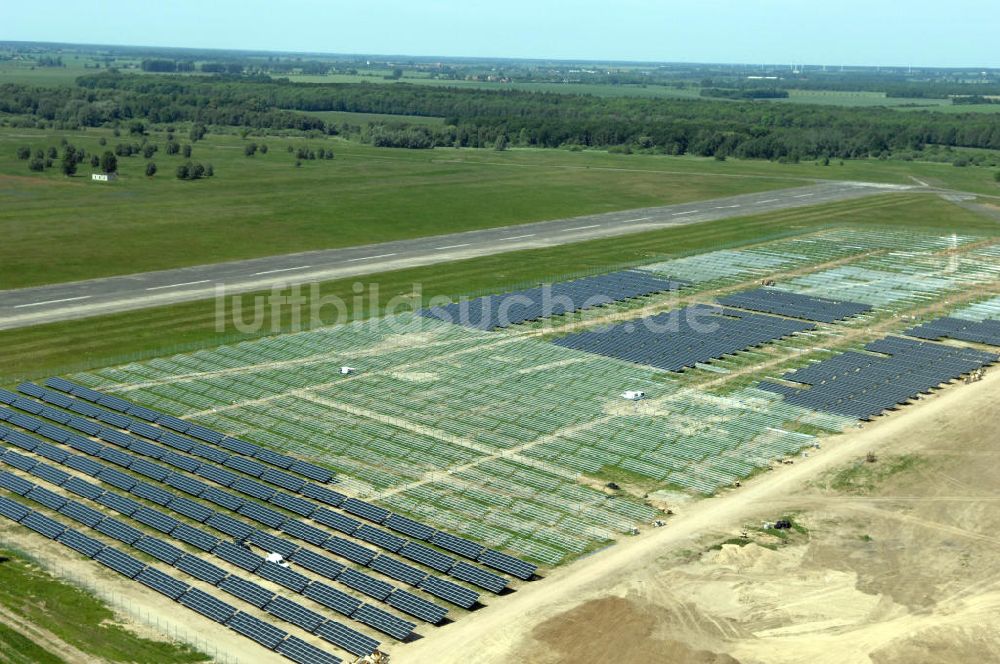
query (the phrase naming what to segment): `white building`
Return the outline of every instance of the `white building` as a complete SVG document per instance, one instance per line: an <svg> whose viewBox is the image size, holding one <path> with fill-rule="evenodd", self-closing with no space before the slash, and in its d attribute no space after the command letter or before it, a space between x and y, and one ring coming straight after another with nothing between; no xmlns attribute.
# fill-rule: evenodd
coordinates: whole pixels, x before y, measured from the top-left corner
<svg viewBox="0 0 1000 664"><path fill-rule="evenodd" d="M117 179L117 173L92 173L92 181L96 181L105 182L113 181Z"/></svg>

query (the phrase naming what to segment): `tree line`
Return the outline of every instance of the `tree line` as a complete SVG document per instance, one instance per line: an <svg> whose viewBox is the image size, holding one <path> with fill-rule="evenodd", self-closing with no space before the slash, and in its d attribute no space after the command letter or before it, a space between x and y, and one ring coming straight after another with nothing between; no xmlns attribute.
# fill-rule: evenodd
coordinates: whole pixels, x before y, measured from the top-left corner
<svg viewBox="0 0 1000 664"><path fill-rule="evenodd" d="M346 127L326 123L309 112L334 111L444 117L444 126L410 125L404 121L375 124L357 133L362 140L385 147L431 148L440 146L495 147L498 143L542 147L576 146L601 148L632 147L661 153L768 159L862 158L923 149L927 145L1000 149L1000 124L989 114L902 113L888 108L857 108L811 105L771 104L738 100L723 103L710 99L657 99L500 90L465 89L401 84L308 84L258 77L204 77L127 75L113 71L79 77L76 87L48 88L9 84L0 86L0 111L73 126L94 126L141 121L160 123L191 122L203 125L227 125L262 131L291 129L340 133Z"/></svg>

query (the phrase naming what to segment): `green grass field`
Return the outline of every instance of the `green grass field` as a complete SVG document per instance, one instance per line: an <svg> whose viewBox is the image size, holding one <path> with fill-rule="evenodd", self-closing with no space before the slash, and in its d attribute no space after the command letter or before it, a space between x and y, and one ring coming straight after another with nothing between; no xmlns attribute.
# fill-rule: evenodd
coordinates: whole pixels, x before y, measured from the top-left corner
<svg viewBox="0 0 1000 664"><path fill-rule="evenodd" d="M14 156L18 146L57 147L62 136L93 154L138 137L113 137L107 129L64 133L10 128L0 131L0 231L5 239L0 248L0 288L16 288L49 283L445 233L646 206L667 204L793 186L819 178L911 183L911 175L931 184L1000 195L991 170L922 162L852 161L828 166L645 155L614 155L599 151L519 150L505 151L439 149L424 151L380 149L332 138L271 137L247 139L269 144L270 152L249 158L242 155L245 141L234 135L210 135L194 146L192 160L214 165L216 177L195 182L176 180L174 170L186 159L161 152L153 158L160 170L154 178L144 177L145 158L119 158L121 179L111 184L90 182L90 165L82 164L78 176L66 179L55 166L38 175ZM297 169L287 146L334 149L337 159L306 161ZM163 146L165 134L154 133L149 140ZM178 136L185 143L186 130L179 127Z"/></svg>
<svg viewBox="0 0 1000 664"><path fill-rule="evenodd" d="M892 195L753 217L739 218L551 248L516 252L375 275L365 281L379 284L380 308L392 297L413 292L414 284L420 284L425 297L501 291L539 281L652 262L656 259L754 243L836 225L871 227L906 227L951 232L997 233L997 223L934 197L919 195ZM37 378L228 343L247 337L237 333L218 333L215 329L215 301L200 301L165 307L0 332L0 384L10 385L26 378ZM355 278L322 283L321 294L335 294L350 302ZM268 310L261 335L272 329L283 330L289 323L287 309L276 323ZM379 311L359 310L350 314L361 319ZM249 294L242 301L252 303L254 295Z"/></svg>
<svg viewBox="0 0 1000 664"><path fill-rule="evenodd" d="M118 625L113 612L94 596L49 574L20 553L0 549L0 604L5 610L34 625L50 632L63 641L100 661L119 662L154 662L168 664L207 661L208 657L186 647L140 637ZM63 662L62 659L0 624L0 663L6 664Z"/></svg>

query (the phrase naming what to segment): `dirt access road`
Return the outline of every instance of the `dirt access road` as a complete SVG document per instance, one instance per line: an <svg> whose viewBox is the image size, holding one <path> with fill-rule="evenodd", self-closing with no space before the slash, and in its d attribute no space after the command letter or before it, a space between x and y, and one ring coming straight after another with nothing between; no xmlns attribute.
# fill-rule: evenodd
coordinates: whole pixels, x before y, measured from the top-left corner
<svg viewBox="0 0 1000 664"><path fill-rule="evenodd" d="M668 525L597 553L491 603L490 607L393 650L393 664L464 662L584 663L613 661L886 663L1000 661L1000 551L992 527L1000 525L996 501L1000 485L997 401L1000 373L994 370L980 383L954 386L865 427L824 440L823 449L714 498L688 504ZM824 479L863 458L870 449L887 458L912 453L922 460L871 495L844 494L824 487ZM770 549L754 544L706 552L709 545L737 535L743 525L795 511L809 528L808 541Z"/></svg>

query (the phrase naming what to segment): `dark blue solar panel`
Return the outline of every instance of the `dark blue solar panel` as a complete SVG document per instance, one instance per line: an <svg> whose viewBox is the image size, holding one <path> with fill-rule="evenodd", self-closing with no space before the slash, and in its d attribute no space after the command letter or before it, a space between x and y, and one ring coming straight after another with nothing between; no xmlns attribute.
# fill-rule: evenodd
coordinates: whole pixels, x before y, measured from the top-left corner
<svg viewBox="0 0 1000 664"><path fill-rule="evenodd" d="M65 498L40 486L36 486L24 495L24 497L54 510L61 508L66 502Z"/></svg>
<svg viewBox="0 0 1000 664"><path fill-rule="evenodd" d="M65 529L59 536L57 540L64 545L80 553L89 558L92 558L105 548L104 544L97 540L71 529Z"/></svg>
<svg viewBox="0 0 1000 664"><path fill-rule="evenodd" d="M256 571L264 562L263 558L247 550L240 546L228 541L223 541L212 551L215 555L250 572Z"/></svg>
<svg viewBox="0 0 1000 664"><path fill-rule="evenodd" d="M263 481L283 488L293 492L297 492L305 485L305 481L287 473L272 469L267 469L260 478Z"/></svg>
<svg viewBox="0 0 1000 664"><path fill-rule="evenodd" d="M104 468L103 464L82 456L76 455L71 455L64 463L65 466L91 476L95 476L101 472Z"/></svg>
<svg viewBox="0 0 1000 664"><path fill-rule="evenodd" d="M213 487L208 487L200 496L202 498L216 504L229 510L235 510L246 501L228 492L217 489Z"/></svg>
<svg viewBox="0 0 1000 664"><path fill-rule="evenodd" d="M471 559L475 561L484 550L483 546L469 540L438 531L432 538L432 543L444 549Z"/></svg>
<svg viewBox="0 0 1000 664"><path fill-rule="evenodd" d="M357 608L361 603L359 600L341 591L320 582L313 582L303 590L302 594L322 605L345 615L350 616Z"/></svg>
<svg viewBox="0 0 1000 664"><path fill-rule="evenodd" d="M12 431L6 435L5 440L10 443L25 450L30 451L34 450L38 445L40 441L31 436L18 431Z"/></svg>
<svg viewBox="0 0 1000 664"><path fill-rule="evenodd" d="M291 636L277 646L274 650L296 664L341 664L341 659L318 648L294 636Z"/></svg>
<svg viewBox="0 0 1000 664"><path fill-rule="evenodd" d="M99 522L94 529L117 540L129 545L134 544L142 535L141 531L113 518L109 517Z"/></svg>
<svg viewBox="0 0 1000 664"><path fill-rule="evenodd" d="M242 612L237 614L228 622L228 626L235 631L272 650L288 636L287 632L247 614Z"/></svg>
<svg viewBox="0 0 1000 664"><path fill-rule="evenodd" d="M212 585L216 585L228 576L224 570L213 564L194 556L186 554L177 560L173 565L178 569Z"/></svg>
<svg viewBox="0 0 1000 664"><path fill-rule="evenodd" d="M17 453L10 450L7 450L3 455L3 462L6 464L23 471L30 471L38 462L31 458Z"/></svg>
<svg viewBox="0 0 1000 664"><path fill-rule="evenodd" d="M13 521L19 521L26 517L26 516L33 511L16 502L0 495L0 515L1 515Z"/></svg>
<svg viewBox="0 0 1000 664"><path fill-rule="evenodd" d="M106 547L94 556L94 559L115 571L131 579L136 577L142 570L146 568L145 564L130 555L123 553L111 547Z"/></svg>
<svg viewBox="0 0 1000 664"><path fill-rule="evenodd" d="M86 417L96 418L102 411L98 408L88 403L78 401L74 401L67 406L67 409Z"/></svg>
<svg viewBox="0 0 1000 664"><path fill-rule="evenodd" d="M137 421L133 420L128 429L137 435L154 441L159 440L163 432L162 430L145 422Z"/></svg>
<svg viewBox="0 0 1000 664"><path fill-rule="evenodd" d="M249 536L254 530L250 525L224 514L216 513L209 518L205 523L209 526L239 540L242 540Z"/></svg>
<svg viewBox="0 0 1000 664"><path fill-rule="evenodd" d="M67 458L68 454L65 450L43 442L38 445L33 453L60 464Z"/></svg>
<svg viewBox="0 0 1000 664"><path fill-rule="evenodd" d="M476 567L460 561L449 571L449 575L461 580L468 582L497 594L503 591L508 584L508 580L496 574L482 570Z"/></svg>
<svg viewBox="0 0 1000 664"><path fill-rule="evenodd" d="M217 448L199 443L191 447L189 453L195 456L217 463L224 463L231 455Z"/></svg>
<svg viewBox="0 0 1000 664"><path fill-rule="evenodd" d="M300 489L299 493L308 498L333 506L339 506L347 497L336 491L312 484L306 484Z"/></svg>
<svg viewBox="0 0 1000 664"><path fill-rule="evenodd" d="M252 544L270 553L278 553L287 558L291 556L299 547L299 546L290 541L255 529L247 538L247 542Z"/></svg>
<svg viewBox="0 0 1000 664"><path fill-rule="evenodd" d="M15 408L34 415L41 413L44 408L42 405L30 399L19 397L12 403L10 405Z"/></svg>
<svg viewBox="0 0 1000 664"><path fill-rule="evenodd" d="M225 460L224 465L234 470L260 478L266 470L264 465L241 456L231 456Z"/></svg>
<svg viewBox="0 0 1000 664"><path fill-rule="evenodd" d="M332 537L322 544L323 548L349 560L362 565L367 565L375 555L374 551L350 541L337 537Z"/></svg>
<svg viewBox="0 0 1000 664"><path fill-rule="evenodd" d="M524 580L530 580L537 570L537 566L508 555L492 550L485 550L479 559L480 563Z"/></svg>
<svg viewBox="0 0 1000 664"><path fill-rule="evenodd" d="M72 417L66 423L66 425L89 436L95 436L102 430L101 426L89 420L78 417Z"/></svg>
<svg viewBox="0 0 1000 664"><path fill-rule="evenodd" d="M318 482L325 483L330 483L333 479L333 473L325 468L300 460L297 460L288 468L293 472Z"/></svg>
<svg viewBox="0 0 1000 664"><path fill-rule="evenodd" d="M284 469L288 469L297 461L295 458L264 448L259 448L251 455L260 461Z"/></svg>
<svg viewBox="0 0 1000 664"><path fill-rule="evenodd" d="M172 452L168 452L161 457L162 462L169 465L189 472L193 472L202 465L202 462L186 456Z"/></svg>
<svg viewBox="0 0 1000 664"><path fill-rule="evenodd" d="M340 507L345 511L373 522L381 524L390 514L388 510L354 498L347 498Z"/></svg>
<svg viewBox="0 0 1000 664"><path fill-rule="evenodd" d="M302 591L310 582L307 577L299 573L275 563L265 561L257 571L257 574L266 579L298 593Z"/></svg>
<svg viewBox="0 0 1000 664"><path fill-rule="evenodd" d="M204 551L211 551L217 546L219 539L209 534L184 524L180 524L171 534L174 538L192 545Z"/></svg>
<svg viewBox="0 0 1000 664"><path fill-rule="evenodd" d="M132 518L137 521L164 533L171 533L180 523L175 519L159 512L148 508L142 508L133 514Z"/></svg>
<svg viewBox="0 0 1000 664"><path fill-rule="evenodd" d="M0 389L0 403L5 404L11 404L15 402L19 398L19 395L13 392L9 391L5 389Z"/></svg>
<svg viewBox="0 0 1000 664"><path fill-rule="evenodd" d="M132 546L165 563L172 565L184 555L183 550L169 543L153 537L145 536L135 542Z"/></svg>
<svg viewBox="0 0 1000 664"><path fill-rule="evenodd" d="M320 529L293 519L289 519L281 525L281 530L291 535L314 545L320 545L330 537L325 531Z"/></svg>
<svg viewBox="0 0 1000 664"><path fill-rule="evenodd" d="M139 497L150 501L162 506L169 504L174 498L173 494L157 487L144 482L139 482L132 488L131 493Z"/></svg>
<svg viewBox="0 0 1000 664"><path fill-rule="evenodd" d="M386 520L383 525L391 529L417 539L428 541L434 536L435 529L397 514L391 514Z"/></svg>
<svg viewBox="0 0 1000 664"><path fill-rule="evenodd" d="M126 429L131 422L131 419L121 414L100 410L96 413L95 417L102 422L111 426L121 429Z"/></svg>
<svg viewBox="0 0 1000 664"><path fill-rule="evenodd" d="M26 429L33 432L37 430L42 424L41 420L19 413L14 413L7 421L11 424Z"/></svg>
<svg viewBox="0 0 1000 664"><path fill-rule="evenodd" d="M259 448L251 443L234 438L226 437L219 441L218 445L223 448L232 452L248 456L254 456Z"/></svg>
<svg viewBox="0 0 1000 664"><path fill-rule="evenodd" d="M40 386L29 382L24 382L17 386L18 391L31 397L42 398L47 394L46 390ZM3 392L10 394L14 394L4 390Z"/></svg>
<svg viewBox="0 0 1000 664"><path fill-rule="evenodd" d="M177 474L167 477L164 481L167 485L194 496L199 496L208 491L219 491L216 489L212 489L207 485L202 482Z"/></svg>
<svg viewBox="0 0 1000 664"><path fill-rule="evenodd" d="M197 469L196 473L201 476L212 481L227 487L231 485L237 480L238 476L230 471L208 464L203 464Z"/></svg>
<svg viewBox="0 0 1000 664"><path fill-rule="evenodd" d="M48 420L64 425L74 417L76 417L65 412L49 406L45 406L40 413L41 416Z"/></svg>
<svg viewBox="0 0 1000 664"><path fill-rule="evenodd" d="M158 442L180 451L183 452L187 452L196 444L191 440L170 431L162 432Z"/></svg>
<svg viewBox="0 0 1000 664"><path fill-rule="evenodd" d="M160 459L167 453L174 454L158 446L144 440L134 439L130 445L130 451L139 455L155 459ZM143 463L148 463L150 462L142 460Z"/></svg>
<svg viewBox="0 0 1000 664"><path fill-rule="evenodd" d="M129 402L111 395L104 395L97 399L98 404L105 407L123 414L128 411L131 406Z"/></svg>
<svg viewBox="0 0 1000 664"><path fill-rule="evenodd" d="M267 500L274 495L275 490L258 482L244 478L238 478L231 486L232 489L261 500Z"/></svg>
<svg viewBox="0 0 1000 664"><path fill-rule="evenodd" d="M67 439L66 444L79 451L93 456L98 454L103 447L103 445L82 436L74 435Z"/></svg>
<svg viewBox="0 0 1000 664"><path fill-rule="evenodd" d="M326 557L304 548L295 552L291 559L296 565L330 579L336 579L343 570L345 566Z"/></svg>
<svg viewBox="0 0 1000 664"><path fill-rule="evenodd" d="M59 443L65 443L73 434L66 430L47 423L41 425L36 432L39 435Z"/></svg>
<svg viewBox="0 0 1000 664"><path fill-rule="evenodd" d="M416 587L428 574L417 568L384 555L380 555L373 559L369 566L373 569L389 577Z"/></svg>
<svg viewBox="0 0 1000 664"><path fill-rule="evenodd" d="M396 552L408 542L404 539L382 530L365 524L354 533L354 537L373 544L389 551Z"/></svg>
<svg viewBox="0 0 1000 664"><path fill-rule="evenodd" d="M242 515L261 523L271 528L278 528L287 519L284 515L272 509L260 505L256 503L248 502L239 508L238 512Z"/></svg>
<svg viewBox="0 0 1000 664"><path fill-rule="evenodd" d="M156 423L179 433L185 433L192 425L185 421L175 417L167 415L160 415L157 419Z"/></svg>
<svg viewBox="0 0 1000 664"><path fill-rule="evenodd" d="M178 599L178 602L185 606L194 610L217 622L225 624L233 615L236 611L234 607L197 589L192 588Z"/></svg>
<svg viewBox="0 0 1000 664"><path fill-rule="evenodd" d="M105 447L100 452L98 456L102 459L121 467L127 468L136 458L131 455L123 452L115 448L109 447Z"/></svg>
<svg viewBox="0 0 1000 664"><path fill-rule="evenodd" d="M34 485L20 477L12 474L6 471L0 472L0 488L3 488L22 496L31 490Z"/></svg>
<svg viewBox="0 0 1000 664"><path fill-rule="evenodd" d="M375 651L379 645L378 641L334 621L329 621L316 630L316 634L322 638L359 657L366 657Z"/></svg>
<svg viewBox="0 0 1000 664"><path fill-rule="evenodd" d="M31 469L30 473L50 483L58 486L63 484L70 479L70 475L64 471L48 465L39 463Z"/></svg>
<svg viewBox="0 0 1000 664"><path fill-rule="evenodd" d="M404 590L396 590L387 599L388 604L408 614L432 624L439 624L446 616L449 610Z"/></svg>
<svg viewBox="0 0 1000 664"><path fill-rule="evenodd" d="M382 601L393 591L394 587L390 584L350 568L345 568L337 580L345 585L358 591Z"/></svg>
<svg viewBox="0 0 1000 664"><path fill-rule="evenodd" d="M119 471L110 468L106 468L99 473L97 477L101 480L116 487L127 491L134 487L137 481L128 475Z"/></svg>
<svg viewBox="0 0 1000 664"><path fill-rule="evenodd" d="M308 501L280 492L276 492L268 501L277 506L293 512L299 515L308 517L316 510L316 506Z"/></svg>
<svg viewBox="0 0 1000 664"><path fill-rule="evenodd" d="M107 492L100 495L95 501L122 514L129 516L142 507L140 503L131 499L112 492Z"/></svg>
<svg viewBox="0 0 1000 664"><path fill-rule="evenodd" d="M186 435L208 443L217 444L226 437L224 435L201 425L193 425L187 430Z"/></svg>
<svg viewBox="0 0 1000 664"><path fill-rule="evenodd" d="M446 572L452 568L456 562L454 559L431 548L414 542L410 542L398 551L399 555L432 568L441 572Z"/></svg>
<svg viewBox="0 0 1000 664"><path fill-rule="evenodd" d="M359 521L345 516L341 514L325 508L320 508L314 512L311 518L317 522L337 530L346 534L353 534L361 524Z"/></svg>
<svg viewBox="0 0 1000 664"><path fill-rule="evenodd" d="M64 392L71 392L76 385L69 381L55 376L51 378L47 379L45 384L49 387Z"/></svg>
<svg viewBox="0 0 1000 664"><path fill-rule="evenodd" d="M395 616L383 610L369 604L363 604L351 617L401 641L405 640L412 634L415 624Z"/></svg>
<svg viewBox="0 0 1000 664"><path fill-rule="evenodd" d="M168 507L180 514L199 522L203 522L212 516L215 512L201 504L183 497L173 499L168 503Z"/></svg>
<svg viewBox="0 0 1000 664"><path fill-rule="evenodd" d="M311 633L326 620L323 616L295 602L281 596L277 596L264 608L267 612L279 618L302 628Z"/></svg>
<svg viewBox="0 0 1000 664"><path fill-rule="evenodd" d="M151 567L147 567L135 577L137 581L166 596L175 601L188 590L190 586L171 576L156 569Z"/></svg>
<svg viewBox="0 0 1000 664"><path fill-rule="evenodd" d="M147 422L154 422L161 416L153 410L139 406L133 405L127 411L129 415L138 418Z"/></svg>
<svg viewBox="0 0 1000 664"><path fill-rule="evenodd" d="M232 575L223 580L217 587L259 608L262 608L269 603L276 594L253 582L245 580L234 575Z"/></svg>
<svg viewBox="0 0 1000 664"><path fill-rule="evenodd" d="M440 579L433 576L429 576L420 583L419 587L426 592L463 608L470 609L478 602L479 594L452 582Z"/></svg>

